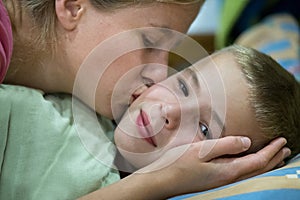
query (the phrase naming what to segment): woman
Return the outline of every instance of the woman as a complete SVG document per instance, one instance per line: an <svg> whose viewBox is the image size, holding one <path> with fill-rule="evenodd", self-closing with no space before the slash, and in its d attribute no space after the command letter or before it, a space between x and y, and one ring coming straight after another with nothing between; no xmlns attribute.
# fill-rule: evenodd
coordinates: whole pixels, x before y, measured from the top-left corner
<svg viewBox="0 0 300 200"><path fill-rule="evenodd" d="M85 59L96 46L105 43L111 37L126 31L143 27L155 27L166 28L185 33L199 10L202 1L120 1L82 0L49 0L29 1L13 0L4 2L10 15L14 32L14 52L9 71L4 83L25 86L29 88L39 89L47 93L73 93L78 99L97 111L101 118L100 126L104 129L103 134L112 130L112 125L104 117L111 119L115 116L119 117L123 114L131 99L141 94L139 88L143 86L147 87L166 78L168 70L148 63L167 64L168 52L156 49L136 48L122 55L111 63L104 58L101 62L110 64L107 68L94 66L82 77L78 76ZM212 178L212 184L207 184L203 181L201 189L206 189L214 187L219 184L221 178L223 183L231 182L242 175L246 177L271 169L283 160L283 151L279 151L284 144L284 140L278 140L258 154L251 157L237 158L234 162L226 164L227 170L222 166L209 163L209 167L202 162L208 161L225 153L237 153L246 150L250 145L249 140L242 140L238 138L224 138L205 159L198 160L198 152L202 143L196 144L185 158L193 161L202 173L197 175L200 181L206 179L207 175L222 170L227 177L216 176ZM150 199L165 198L180 193L193 191L200 186L193 184L187 176L184 180L175 173L181 171L189 172L187 168L183 169L181 162L173 164L171 169L158 171L148 174L134 174L116 183L90 194L85 198L126 199ZM160 43L161 39L165 40L170 37L168 32L137 31L129 38L125 38L125 41L136 42L145 46L149 44ZM115 92L114 87L117 81L127 72L137 66L142 66L135 71L135 75L121 91ZM122 43L116 41L113 45L108 45L106 51L102 51L105 56L123 47ZM111 104L112 94L119 100L116 110L112 111ZM81 196L95 189L95 183L94 186L78 194L65 198L73 198ZM33 193L38 197L43 194L43 187ZM99 84L92 90L88 87L99 79ZM78 188L86 183L71 182ZM44 195L50 199L51 188ZM166 188L170 181L178 184ZM233 174L229 169L233 167L237 169ZM101 77L97 77L98 70L102 72ZM256 161L248 163L250 158ZM223 151L230 146L228 152ZM38 150L35 155L30 155L33 157L38 155ZM28 125L39 126L33 123ZM51 193L55 195L56 189ZM13 116L12 112L8 116ZM67 148L77 148L73 146ZM259 159L262 155L263 159Z"/></svg>

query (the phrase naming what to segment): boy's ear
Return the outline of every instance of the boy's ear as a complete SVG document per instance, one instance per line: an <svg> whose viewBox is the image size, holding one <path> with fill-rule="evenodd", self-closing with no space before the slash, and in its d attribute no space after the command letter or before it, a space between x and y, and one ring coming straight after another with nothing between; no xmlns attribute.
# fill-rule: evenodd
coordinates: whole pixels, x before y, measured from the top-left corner
<svg viewBox="0 0 300 200"><path fill-rule="evenodd" d="M66 30L71 30L75 29L79 21L82 16L84 9L84 7L83 0L56 0L55 7L58 20L61 24Z"/></svg>

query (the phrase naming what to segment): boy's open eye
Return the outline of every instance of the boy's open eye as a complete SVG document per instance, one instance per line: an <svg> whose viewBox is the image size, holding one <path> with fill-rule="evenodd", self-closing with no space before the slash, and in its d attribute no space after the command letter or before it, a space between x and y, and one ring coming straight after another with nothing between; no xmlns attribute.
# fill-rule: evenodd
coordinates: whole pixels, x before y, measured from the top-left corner
<svg viewBox="0 0 300 200"><path fill-rule="evenodd" d="M185 97L186 97L190 94L189 93L188 89L184 80L180 79L178 79L178 85L180 90L181 90Z"/></svg>
<svg viewBox="0 0 300 200"><path fill-rule="evenodd" d="M207 126L200 122L199 125L201 133L207 138L209 138L210 133L209 132L209 128Z"/></svg>

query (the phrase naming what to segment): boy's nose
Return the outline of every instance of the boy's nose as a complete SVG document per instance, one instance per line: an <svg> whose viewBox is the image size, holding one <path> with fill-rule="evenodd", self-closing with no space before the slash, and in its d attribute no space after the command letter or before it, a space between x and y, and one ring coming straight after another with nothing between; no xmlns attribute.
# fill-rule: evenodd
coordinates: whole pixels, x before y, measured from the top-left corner
<svg viewBox="0 0 300 200"><path fill-rule="evenodd" d="M173 130L179 127L180 124L181 114L182 111L179 104L175 104L175 103L173 104L167 104L163 106L163 116L165 119L165 128L170 129L168 130Z"/></svg>

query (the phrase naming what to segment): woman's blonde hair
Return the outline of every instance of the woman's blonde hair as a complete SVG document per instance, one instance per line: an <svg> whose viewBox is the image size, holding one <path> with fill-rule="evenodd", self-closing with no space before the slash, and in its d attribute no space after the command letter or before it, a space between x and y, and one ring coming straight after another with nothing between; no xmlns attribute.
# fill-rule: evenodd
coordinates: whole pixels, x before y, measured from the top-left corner
<svg viewBox="0 0 300 200"><path fill-rule="evenodd" d="M10 67L7 74L7 77L14 74L18 71L20 63L29 65L37 63L42 63L42 56L55 52L58 42L58 36L56 30L57 17L55 7L55 0L3 0L4 4L7 8L12 23L14 43L14 49ZM90 3L96 8L102 11L108 12L131 6L141 6L157 2L160 3L185 4L190 4L199 2L203 2L203 0L89 0ZM24 33L22 29L23 23L26 20L30 25L27 31Z"/></svg>
<svg viewBox="0 0 300 200"><path fill-rule="evenodd" d="M239 64L249 86L249 101L255 112L256 118L264 134L264 136L271 140L278 137L285 137L288 141L287 146L291 149L292 153L291 157L300 152L300 85L292 74L287 71L268 55L261 53L254 49L236 45L226 48L226 49L233 54L238 64Z"/></svg>
<svg viewBox="0 0 300 200"><path fill-rule="evenodd" d="M3 0L6 6L10 7L9 12L11 19L14 31L16 31L15 18L17 14L13 11L18 11L25 12L28 17L32 20L33 27L38 33L37 37L34 43L41 47L49 47L46 43L54 45L57 38L55 29L56 21L55 0ZM126 7L134 5L140 5L153 3L157 2L164 3L188 4L200 2L204 0L89 0L94 7L99 9L103 11L109 11ZM20 15L17 20L22 20ZM15 9L20 8L22 9Z"/></svg>

